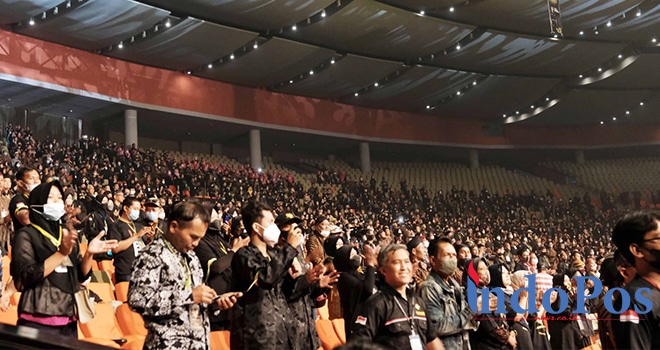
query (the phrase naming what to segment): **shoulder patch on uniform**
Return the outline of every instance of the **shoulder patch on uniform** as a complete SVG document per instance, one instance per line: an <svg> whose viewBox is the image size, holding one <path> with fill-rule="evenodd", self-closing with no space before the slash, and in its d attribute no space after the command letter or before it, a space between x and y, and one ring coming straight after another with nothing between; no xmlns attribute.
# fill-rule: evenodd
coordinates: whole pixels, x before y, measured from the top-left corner
<svg viewBox="0 0 660 350"><path fill-rule="evenodd" d="M628 322L636 324L639 324L639 319L640 321L639 315L633 310L627 310L619 316L620 323L621 322Z"/></svg>
<svg viewBox="0 0 660 350"><path fill-rule="evenodd" d="M367 319L367 318L362 316L358 316L355 322L356 324L365 325L366 325Z"/></svg>

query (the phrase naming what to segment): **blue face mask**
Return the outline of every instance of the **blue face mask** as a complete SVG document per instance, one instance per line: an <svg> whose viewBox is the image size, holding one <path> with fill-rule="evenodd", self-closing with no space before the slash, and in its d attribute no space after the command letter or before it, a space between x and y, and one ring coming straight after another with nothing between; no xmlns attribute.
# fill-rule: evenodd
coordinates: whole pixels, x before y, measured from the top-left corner
<svg viewBox="0 0 660 350"><path fill-rule="evenodd" d="M158 217L158 213L156 212L146 212L146 217L148 221L153 222L157 221Z"/></svg>
<svg viewBox="0 0 660 350"><path fill-rule="evenodd" d="M138 210L130 210L129 214L128 216L130 220L135 221L139 219L140 211Z"/></svg>

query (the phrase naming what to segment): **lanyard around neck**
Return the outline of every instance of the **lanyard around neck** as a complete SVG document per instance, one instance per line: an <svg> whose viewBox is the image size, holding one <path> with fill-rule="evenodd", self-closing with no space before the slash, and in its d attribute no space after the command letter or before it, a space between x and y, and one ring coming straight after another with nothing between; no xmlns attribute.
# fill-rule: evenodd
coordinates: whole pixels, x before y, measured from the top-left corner
<svg viewBox="0 0 660 350"><path fill-rule="evenodd" d="M184 270L183 264L181 264L181 258L178 256L182 255L176 251L172 245L168 240L163 237L163 240L166 246L171 253L177 257L177 261L182 270ZM192 274L190 268L187 261L184 257L184 261L186 269L185 269L187 274L186 283L185 281L184 289L189 289L191 286L192 280L191 282Z"/></svg>
<svg viewBox="0 0 660 350"><path fill-rule="evenodd" d="M395 294L394 299L394 300L397 305L407 319L410 325L413 336L415 334L414 311L409 314L401 305L397 299L397 297ZM410 301L408 301L408 305L414 305L414 297L411 297Z"/></svg>
<svg viewBox="0 0 660 350"><path fill-rule="evenodd" d="M60 248L62 237L62 226L59 226L59 236L57 239L54 237L48 232L41 227L35 224L31 224L31 226L38 230L41 234L45 237L58 249Z"/></svg>

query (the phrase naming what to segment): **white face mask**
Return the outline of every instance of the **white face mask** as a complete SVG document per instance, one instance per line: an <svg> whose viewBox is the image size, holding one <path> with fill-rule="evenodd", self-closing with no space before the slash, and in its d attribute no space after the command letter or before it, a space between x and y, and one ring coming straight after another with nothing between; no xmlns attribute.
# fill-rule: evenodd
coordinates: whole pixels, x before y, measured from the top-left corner
<svg viewBox="0 0 660 350"><path fill-rule="evenodd" d="M158 218L158 214L157 212L153 212L149 211L151 212L146 212L146 216L148 221L153 222L155 222Z"/></svg>
<svg viewBox="0 0 660 350"><path fill-rule="evenodd" d="M65 210L64 203L48 203L43 206L43 215L47 220L52 221L58 221L65 214Z"/></svg>
<svg viewBox="0 0 660 350"><path fill-rule="evenodd" d="M164 220L165 218L165 212L161 210L158 214L158 218L161 220Z"/></svg>
<svg viewBox="0 0 660 350"><path fill-rule="evenodd" d="M261 226L265 228L264 229L262 235L262 237L264 241L268 246L272 247L278 242L280 234L280 230L277 225L273 223L267 227Z"/></svg>
<svg viewBox="0 0 660 350"><path fill-rule="evenodd" d="M129 215L128 215L130 220L135 221L139 219L140 211L138 210L130 210Z"/></svg>
<svg viewBox="0 0 660 350"><path fill-rule="evenodd" d="M330 234L330 230L322 230L321 232L320 230L320 235L324 237L328 237Z"/></svg>
<svg viewBox="0 0 660 350"><path fill-rule="evenodd" d="M27 184L26 189L27 187L28 192L32 192L38 185L39 187L39 184Z"/></svg>

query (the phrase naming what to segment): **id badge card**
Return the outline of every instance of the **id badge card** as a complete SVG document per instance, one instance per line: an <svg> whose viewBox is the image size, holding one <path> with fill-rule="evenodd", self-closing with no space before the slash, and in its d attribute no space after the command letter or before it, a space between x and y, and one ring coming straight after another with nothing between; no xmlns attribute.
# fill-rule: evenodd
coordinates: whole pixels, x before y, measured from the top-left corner
<svg viewBox="0 0 660 350"><path fill-rule="evenodd" d="M61 264L55 268L54 272L59 273L67 273L68 271L67 267L63 263Z"/></svg>
<svg viewBox="0 0 660 350"><path fill-rule="evenodd" d="M133 247L135 256L136 258L139 254L139 253L145 246L144 242L139 238L137 240L133 242Z"/></svg>
<svg viewBox="0 0 660 350"><path fill-rule="evenodd" d="M424 350L423 345L422 347L422 342L421 338L418 334L414 333L413 334L409 336L409 339L411 347L412 350Z"/></svg>
<svg viewBox="0 0 660 350"><path fill-rule="evenodd" d="M190 319L191 327L194 328L199 329L203 328L203 324L202 317L200 310L200 306L197 304L195 304L190 307Z"/></svg>

